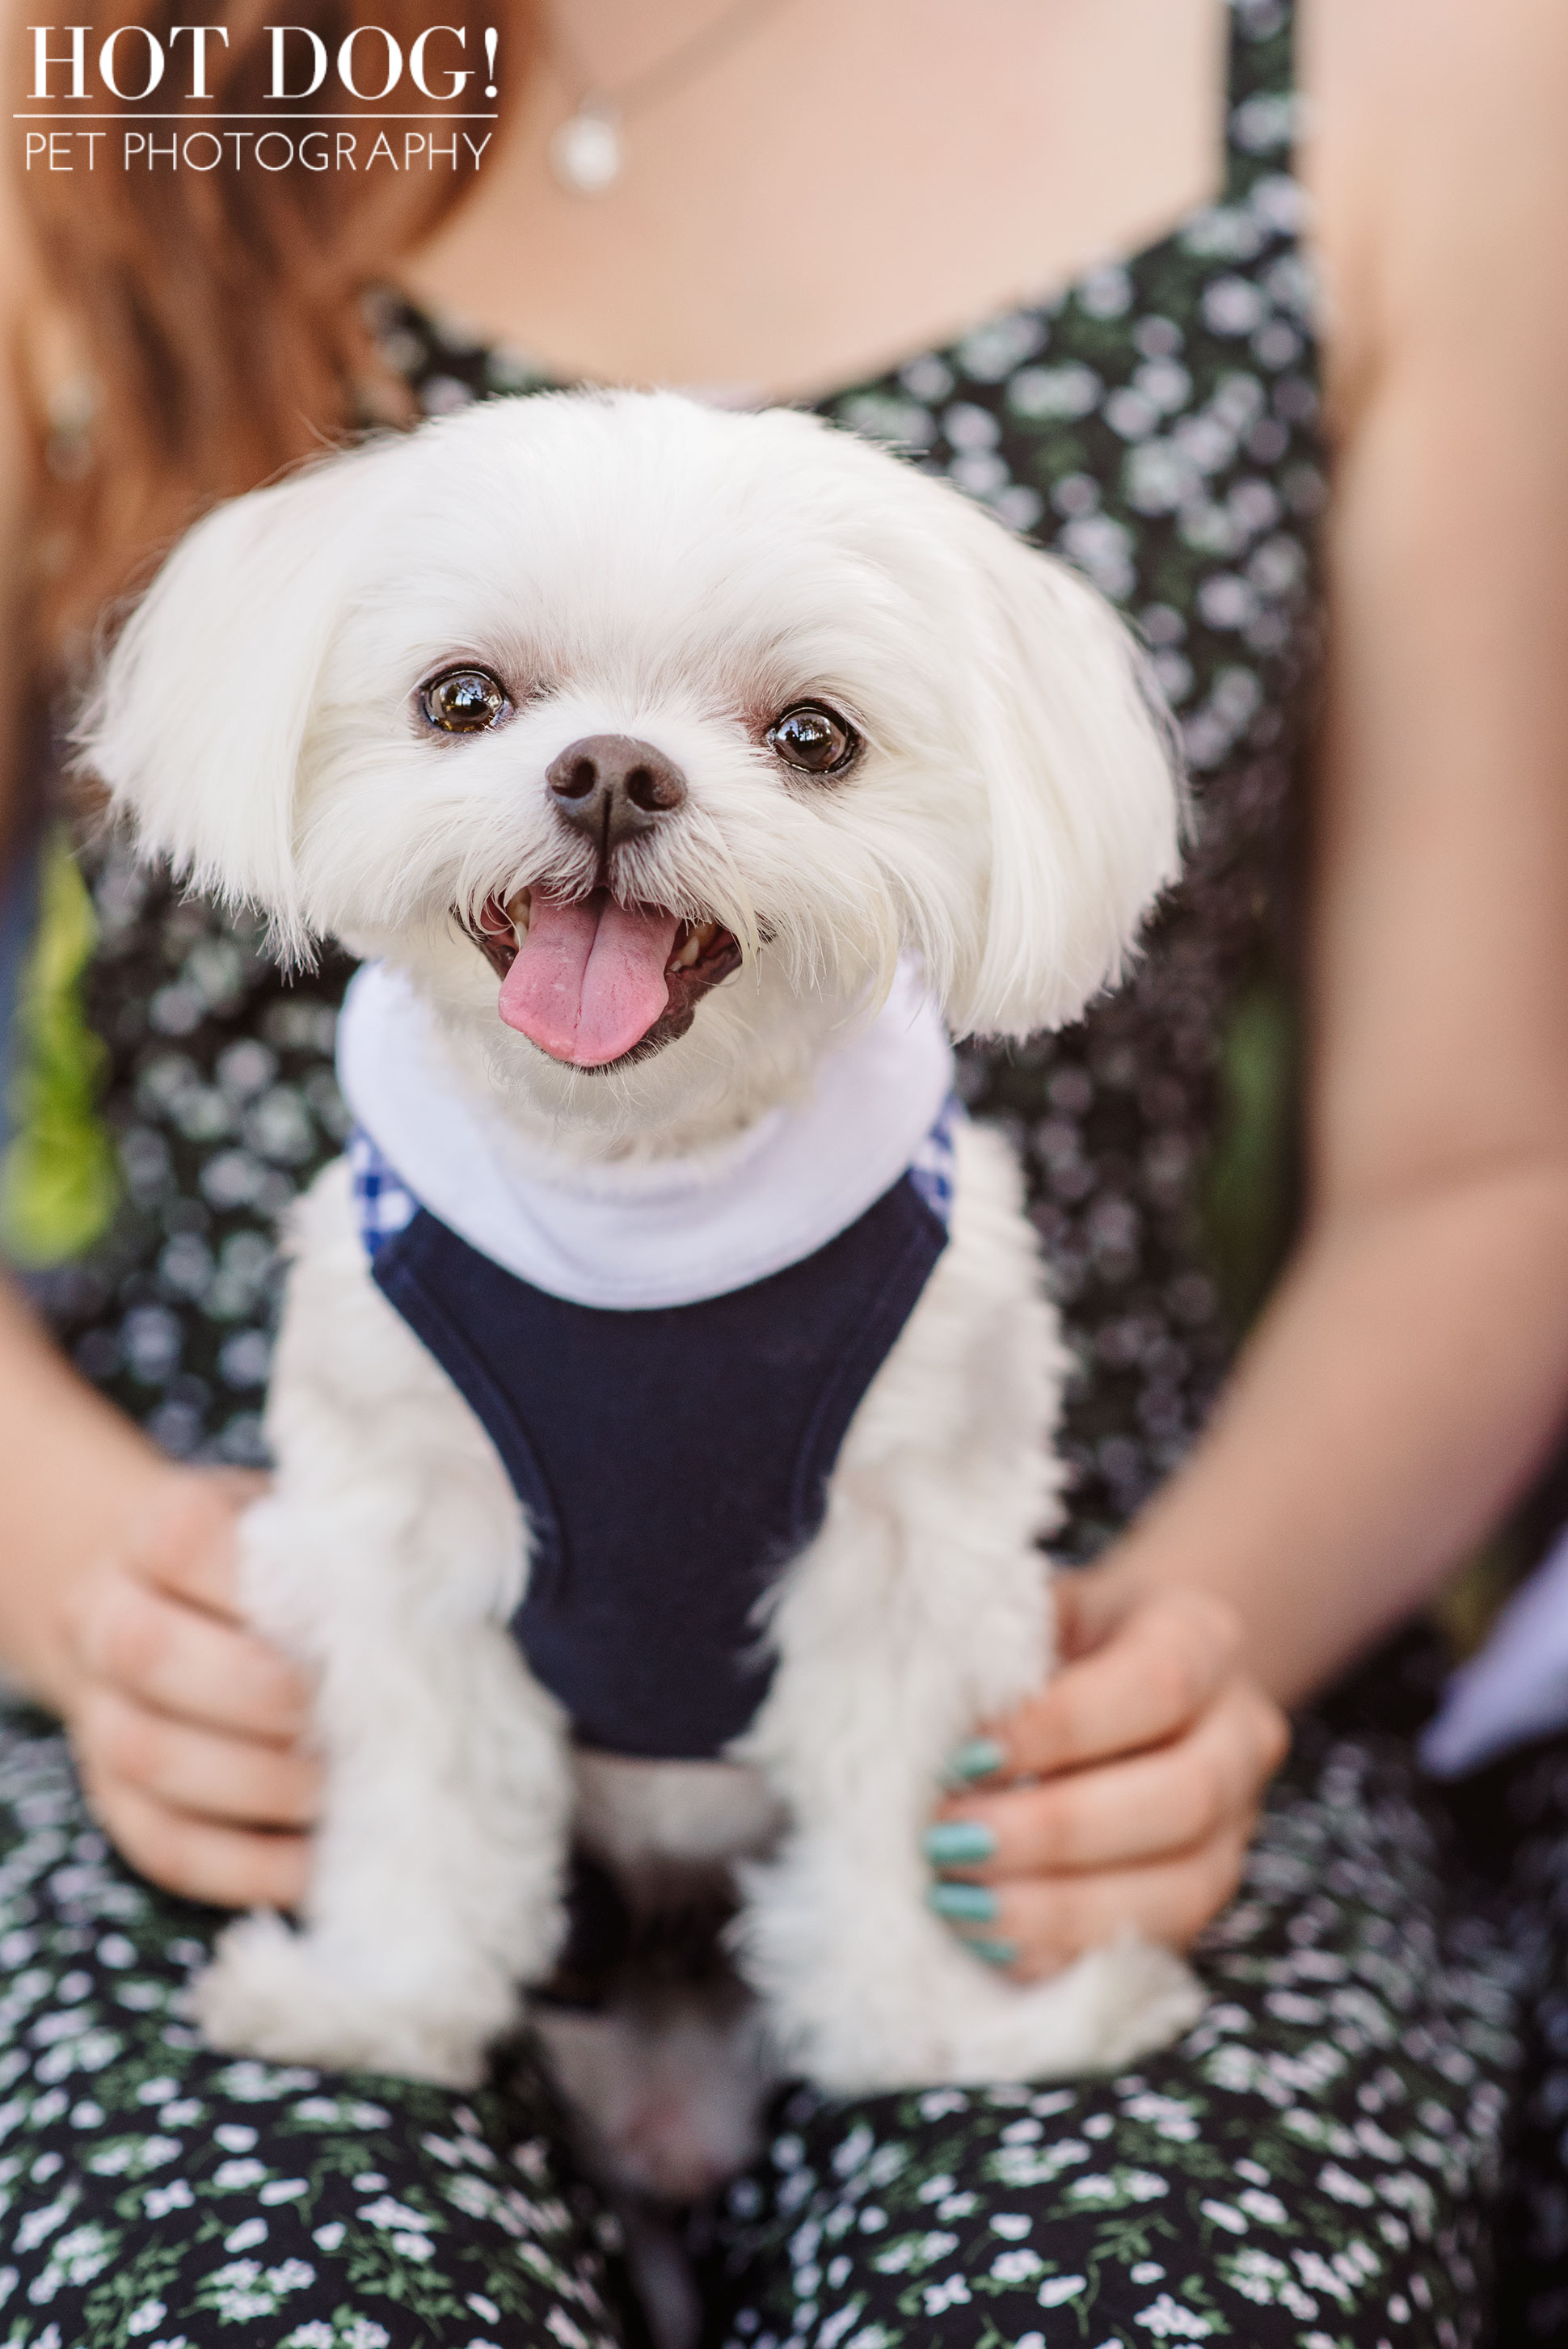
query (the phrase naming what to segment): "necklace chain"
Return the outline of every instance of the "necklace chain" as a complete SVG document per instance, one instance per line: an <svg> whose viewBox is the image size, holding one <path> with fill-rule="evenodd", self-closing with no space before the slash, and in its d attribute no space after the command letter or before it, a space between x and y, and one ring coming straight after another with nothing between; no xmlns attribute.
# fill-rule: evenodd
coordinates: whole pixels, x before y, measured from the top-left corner
<svg viewBox="0 0 1568 2349"><path fill-rule="evenodd" d="M577 92L572 113L550 142L550 161L555 176L566 191L583 196L606 192L618 182L625 168L621 126L629 118L707 71L768 18L789 4L789 0L731 0L731 5L687 36L673 49L617 86L606 86L585 72L552 11L545 16L544 47L560 78Z"/></svg>

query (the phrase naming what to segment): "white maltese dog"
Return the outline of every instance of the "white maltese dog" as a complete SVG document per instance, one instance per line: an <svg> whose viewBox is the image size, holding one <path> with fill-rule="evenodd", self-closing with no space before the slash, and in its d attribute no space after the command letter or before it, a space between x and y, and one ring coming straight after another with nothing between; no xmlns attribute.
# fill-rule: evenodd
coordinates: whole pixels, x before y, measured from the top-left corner
<svg viewBox="0 0 1568 2349"><path fill-rule="evenodd" d="M1081 580L908 464L797 413L721 414L668 394L504 400L375 445L220 508L181 543L118 642L83 732L88 758L145 843L200 888L265 912L284 954L335 936L365 958L342 1019L339 1070L357 1135L301 1205L267 1419L276 1484L242 1522L242 1589L257 1627L315 1671L327 1792L303 1917L254 1914L228 1929L196 1997L212 2042L274 2058L469 2082L562 1957L573 1844L640 1920L729 1889L733 1966L717 2031L742 2070L797 2068L833 2092L1060 2074L1130 2061L1193 2017L1197 1991L1175 1957L1129 1938L1029 1986L990 1971L930 1909L920 1840L954 1744L1035 1690L1053 1658L1044 1535L1057 1514L1051 1440L1065 1364L1008 1147L954 1105L950 1033L1021 1037L1070 1019L1111 979L1178 857L1180 790L1121 624ZM635 2176L692 2192L746 2150L741 2137L688 2160L669 2112L672 2076L695 2076L681 2015L654 2024L640 2108L633 2031L594 2047L566 2013L557 2055Z"/></svg>

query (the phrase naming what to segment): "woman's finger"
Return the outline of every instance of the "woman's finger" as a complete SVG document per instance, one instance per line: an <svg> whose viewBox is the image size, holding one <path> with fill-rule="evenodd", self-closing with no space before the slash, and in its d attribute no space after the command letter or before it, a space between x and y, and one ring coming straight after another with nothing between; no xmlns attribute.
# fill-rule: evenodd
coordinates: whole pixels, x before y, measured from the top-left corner
<svg viewBox="0 0 1568 2349"><path fill-rule="evenodd" d="M119 1777L98 1777L84 1768L83 1786L94 1816L119 1848L146 1878L185 1899L226 1908L297 1908L303 1899L308 1881L309 1843L304 1836L228 1826L171 1808Z"/></svg>
<svg viewBox="0 0 1568 2349"><path fill-rule="evenodd" d="M267 1479L249 1471L225 1470L183 1475L129 1530L123 1557L116 1561L139 1578L233 1623L243 1624L238 1581L237 1520L246 1507L267 1490Z"/></svg>
<svg viewBox="0 0 1568 2349"><path fill-rule="evenodd" d="M1026 1785L948 1800L927 1837L927 1857L944 1871L985 1880L1039 1872L1050 1875L1124 1867L1190 1850L1233 1824L1249 1824L1263 1789L1284 1756L1289 1737L1282 1713L1248 1683L1235 1682L1177 1743Z"/></svg>
<svg viewBox="0 0 1568 2349"><path fill-rule="evenodd" d="M1042 1691L984 1733L1000 1756L996 1775L1039 1774L1077 1767L1165 1743L1181 1733L1209 1702L1233 1669L1240 1651L1240 1630L1233 1609L1205 1594L1182 1592L1154 1597L1126 1615L1095 1651L1064 1663ZM978 1740L969 1752L987 1759Z"/></svg>
<svg viewBox="0 0 1568 2349"><path fill-rule="evenodd" d="M147 1708L108 1683L94 1683L85 1696L73 1724L73 1740L83 1764L102 1777L122 1780L170 1807L223 1822L271 1828L306 1828L315 1821L319 1809L322 1774L319 1762L295 1745L215 1733Z"/></svg>
<svg viewBox="0 0 1568 2349"><path fill-rule="evenodd" d="M1024 1981L1043 1978L1129 1931L1178 1950L1190 1944L1233 1896L1240 1880L1249 1839L1246 1827L1237 1826L1206 1840L1192 1851L1143 1866L1065 1876L1012 1878L991 1886L956 1885L947 1888L954 1896L971 1896L965 1904L955 1899L943 1912L984 1959Z"/></svg>
<svg viewBox="0 0 1568 2349"><path fill-rule="evenodd" d="M296 1666L254 1636L121 1572L102 1576L83 1612L78 1635L79 1661L89 1681L108 1683L153 1709L179 1719L283 1743L301 1735L310 1719L310 1685Z"/></svg>

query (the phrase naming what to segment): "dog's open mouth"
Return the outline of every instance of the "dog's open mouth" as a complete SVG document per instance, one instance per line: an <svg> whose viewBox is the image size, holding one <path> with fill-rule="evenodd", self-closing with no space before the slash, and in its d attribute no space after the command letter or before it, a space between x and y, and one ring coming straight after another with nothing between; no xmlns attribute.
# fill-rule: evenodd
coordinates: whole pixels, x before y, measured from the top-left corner
<svg viewBox="0 0 1568 2349"><path fill-rule="evenodd" d="M467 927L501 980L498 1008L500 1018L552 1058L583 1069L602 1070L649 1055L686 1031L704 994L740 965L740 950L734 936L717 922L691 923L663 908L623 905L603 888L570 903L525 887L503 901L492 894Z"/></svg>

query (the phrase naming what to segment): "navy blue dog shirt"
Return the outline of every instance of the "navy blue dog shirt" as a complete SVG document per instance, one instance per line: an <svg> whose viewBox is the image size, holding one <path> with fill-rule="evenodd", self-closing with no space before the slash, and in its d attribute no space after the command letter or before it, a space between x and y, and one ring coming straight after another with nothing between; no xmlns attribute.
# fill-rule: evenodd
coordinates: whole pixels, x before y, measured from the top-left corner
<svg viewBox="0 0 1568 2349"><path fill-rule="evenodd" d="M511 1625L534 1676L562 1701L582 1743L638 1757L712 1758L752 1721L771 1674L754 1612L781 1568L820 1527L829 1481L853 1413L909 1318L945 1245L944 1192L912 1170L817 1252L749 1286L702 1301L650 1309L603 1310L548 1294L490 1260L422 1207L390 1233L365 1218L376 1282L463 1394L487 1431L527 1512L533 1537L527 1593ZM355 1171L362 1205L395 1176L360 1136Z"/></svg>

